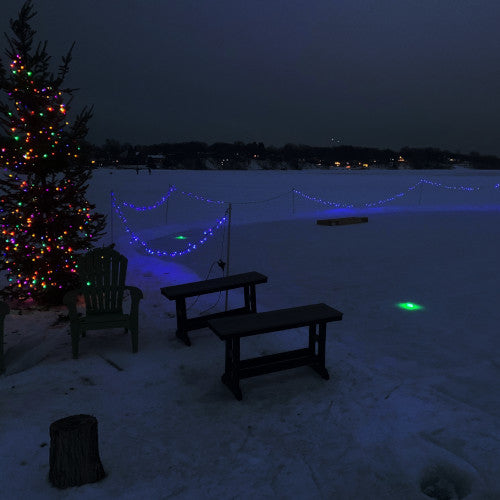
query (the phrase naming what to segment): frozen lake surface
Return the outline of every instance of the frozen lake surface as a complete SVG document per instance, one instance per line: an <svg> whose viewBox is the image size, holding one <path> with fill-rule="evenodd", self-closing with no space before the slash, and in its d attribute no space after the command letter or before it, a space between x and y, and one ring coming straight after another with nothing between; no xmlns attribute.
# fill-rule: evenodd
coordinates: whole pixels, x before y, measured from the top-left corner
<svg viewBox="0 0 500 500"><path fill-rule="evenodd" d="M100 169L89 187L89 197L108 218L108 232L100 244L114 243L129 259L128 283L141 287L139 354L131 354L130 339L120 331L91 332L80 343L80 360L72 360L68 324L57 321L64 308L10 314L6 319L6 374L0 378L0 468L5 499L86 498L256 498L425 499L442 491L445 498L500 499L499 469L500 459L500 316L498 284L500 245L500 173L470 171L235 171L145 171ZM160 287L223 275L218 260L229 264L231 273L256 270L270 277L267 284L257 286L257 303L261 311L324 301L344 313L343 321L328 325L326 364L332 378L326 382L308 367L242 380L243 401L238 402L220 381L224 360L224 345L208 328L192 332L190 349L175 338L175 305L160 295ZM48 431L51 421L80 412L97 416L101 458L108 476L101 482L59 492L48 484ZM250 337L242 345L244 356L267 354L304 346L305 331L296 330L272 335ZM180 257L164 256L203 239L203 231L228 214L228 203L208 203L200 198L231 202L231 232L225 223L205 244ZM119 202L151 207L172 187L176 189L166 202L149 211L120 207L128 227L144 245L130 243L123 222L111 206L111 190ZM215 294L188 301L191 315L223 309L225 297ZM368 223L329 227L316 225L317 218L368 215ZM230 293L229 305L241 304L242 293ZM406 311L397 305L410 301L422 308ZM354 207L333 210L331 201Z"/></svg>

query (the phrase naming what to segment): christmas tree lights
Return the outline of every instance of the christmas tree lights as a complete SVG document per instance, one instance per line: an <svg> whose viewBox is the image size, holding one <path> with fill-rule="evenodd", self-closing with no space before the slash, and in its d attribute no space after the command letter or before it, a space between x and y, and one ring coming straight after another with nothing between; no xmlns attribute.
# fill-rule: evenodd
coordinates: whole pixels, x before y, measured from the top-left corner
<svg viewBox="0 0 500 500"><path fill-rule="evenodd" d="M62 87L71 59L72 47L63 59L56 76L49 71L49 56L46 51L46 42L33 50L34 31L30 25L31 18L35 15L31 1L27 1L20 10L18 18L10 23L13 36L7 36L9 46L5 52L11 61L7 69L0 63L0 89L7 99L0 102L0 125L7 136L6 145L0 151L1 180L0 195L0 251L2 255L0 270L7 272L8 285L1 291L3 295L20 302L32 299L37 302L60 303L64 292L78 284L77 267L78 254L88 249L101 234L104 228L104 216L93 212L94 207L84 198L91 172L83 163L82 144L92 112L86 107L70 125L67 117L73 91Z"/></svg>

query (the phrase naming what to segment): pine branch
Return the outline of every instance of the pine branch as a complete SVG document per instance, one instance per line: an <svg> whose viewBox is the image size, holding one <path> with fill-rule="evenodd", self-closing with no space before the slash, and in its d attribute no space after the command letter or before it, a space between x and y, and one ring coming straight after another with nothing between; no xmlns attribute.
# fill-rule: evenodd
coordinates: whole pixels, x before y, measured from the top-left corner
<svg viewBox="0 0 500 500"><path fill-rule="evenodd" d="M76 42L73 43L65 56L62 57L62 63L59 67L58 74L57 78L54 81L54 85L60 88L66 76L69 71L69 66L72 59L72 52Z"/></svg>
<svg viewBox="0 0 500 500"><path fill-rule="evenodd" d="M27 0L22 7L19 13L18 18L14 20L12 18L10 21L11 30L17 38L17 40L8 38L11 42L11 48L14 48L19 54L24 55L29 53L32 47L33 39L36 32L29 24L30 21L36 14L31 0ZM15 54L11 55L15 57Z"/></svg>
<svg viewBox="0 0 500 500"><path fill-rule="evenodd" d="M38 43L37 48L34 54L31 58L30 64L37 78L43 80L43 81L52 80L49 75L49 66L51 57L47 54L47 41L44 41L42 45L42 42Z"/></svg>

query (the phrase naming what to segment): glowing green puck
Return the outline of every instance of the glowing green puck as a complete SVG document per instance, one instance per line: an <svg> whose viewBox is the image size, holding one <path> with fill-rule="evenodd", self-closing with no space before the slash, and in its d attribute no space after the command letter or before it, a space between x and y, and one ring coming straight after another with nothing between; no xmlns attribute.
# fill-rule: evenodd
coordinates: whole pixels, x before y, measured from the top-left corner
<svg viewBox="0 0 500 500"><path fill-rule="evenodd" d="M420 305L413 302L404 302L396 304L398 307L405 310L422 310L425 308L424 307Z"/></svg>

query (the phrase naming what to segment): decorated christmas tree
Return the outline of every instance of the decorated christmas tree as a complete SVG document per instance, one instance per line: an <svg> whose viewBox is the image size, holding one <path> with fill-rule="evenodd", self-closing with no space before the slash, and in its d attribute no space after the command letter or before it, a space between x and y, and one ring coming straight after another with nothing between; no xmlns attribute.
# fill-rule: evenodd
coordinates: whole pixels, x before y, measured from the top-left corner
<svg viewBox="0 0 500 500"><path fill-rule="evenodd" d="M47 52L47 42L34 44L35 31L29 24L35 13L31 0L27 0L21 9L17 19L9 21L13 36L6 35L8 44L5 53L9 60L7 65L0 63L0 122L4 136L0 142L0 270L6 274L8 283L0 292L12 301L23 302L30 299L36 303L53 304L61 303L64 292L78 284L77 257L95 243L104 230L105 217L97 213L85 197L91 172L82 155L82 145L88 130L87 125L93 111L85 107L70 124L70 113L73 90L63 87L71 59L72 46L54 75L49 69L50 57Z"/></svg>

